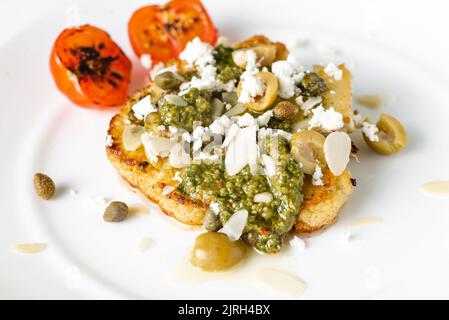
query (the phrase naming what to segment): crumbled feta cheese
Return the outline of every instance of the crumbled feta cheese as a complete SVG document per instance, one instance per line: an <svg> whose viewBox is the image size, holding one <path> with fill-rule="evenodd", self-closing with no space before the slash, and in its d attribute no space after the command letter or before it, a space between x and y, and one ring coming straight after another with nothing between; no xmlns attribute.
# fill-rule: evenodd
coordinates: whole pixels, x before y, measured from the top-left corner
<svg viewBox="0 0 449 320"><path fill-rule="evenodd" d="M353 117L354 123L357 127L361 127L363 124L364 120L363 116L359 113L355 111L354 112Z"/></svg>
<svg viewBox="0 0 449 320"><path fill-rule="evenodd" d="M292 134L283 130L279 129L265 128L261 128L258 132L258 139L260 143L263 143L266 137L276 137L278 136L283 137L289 141L291 140Z"/></svg>
<svg viewBox="0 0 449 320"><path fill-rule="evenodd" d="M190 154L187 152L185 150L182 143L177 143L170 149L169 158L169 163L171 167L178 168L184 168L190 165L191 161Z"/></svg>
<svg viewBox="0 0 449 320"><path fill-rule="evenodd" d="M277 169L275 160L271 157L265 154L264 153L261 157L261 160L264 167L264 171L267 176L272 177L270 176L275 176L277 172Z"/></svg>
<svg viewBox="0 0 449 320"><path fill-rule="evenodd" d="M201 39L197 37L190 41L187 45L183 52L180 53L179 58L187 62L196 66L201 69L207 66L206 65L215 63L215 60L213 56L213 49L211 45L207 43L200 40Z"/></svg>
<svg viewBox="0 0 449 320"><path fill-rule="evenodd" d="M332 107L326 110L325 110L321 105L312 110L313 115L309 122L309 129L316 128L314 127L321 128L327 131L331 131L339 129L344 126L343 117L341 113L334 111L336 110Z"/></svg>
<svg viewBox="0 0 449 320"><path fill-rule="evenodd" d="M294 56L291 53L286 60L274 62L272 65L272 73L277 77L280 86L279 95L282 98L287 99L295 95L298 90L297 84L301 81L304 75L303 68L299 65Z"/></svg>
<svg viewBox="0 0 449 320"><path fill-rule="evenodd" d="M229 128L231 127L232 123L231 119L228 116L224 115L214 120L214 121L209 127L210 131L215 134L217 134L224 135Z"/></svg>
<svg viewBox="0 0 449 320"><path fill-rule="evenodd" d="M324 185L322 180L323 174L321 169L320 166L317 165L313 174L312 179L312 185L317 186L322 186Z"/></svg>
<svg viewBox="0 0 449 320"><path fill-rule="evenodd" d="M254 50L250 49L241 52L246 55L246 65L245 72L243 72L240 79L242 84L239 98L238 102L245 103L253 102L255 97L259 96L263 94L265 90L265 85L259 77L255 76L259 69L258 70L257 56Z"/></svg>
<svg viewBox="0 0 449 320"><path fill-rule="evenodd" d="M335 90L331 90L328 92L332 95L335 95L336 93L336 91Z"/></svg>
<svg viewBox="0 0 449 320"><path fill-rule="evenodd" d="M238 117L237 123L239 126L240 127L246 127L256 125L256 121L252 115L248 113L246 113L242 116Z"/></svg>
<svg viewBox="0 0 449 320"><path fill-rule="evenodd" d="M253 102L255 97L263 95L266 89L264 82L256 75L248 75L243 76L239 100L237 100L241 103L248 103Z"/></svg>
<svg viewBox="0 0 449 320"><path fill-rule="evenodd" d="M324 71L328 76L332 77L337 81L341 80L343 75L343 72L339 67L332 63L330 63L325 67Z"/></svg>
<svg viewBox="0 0 449 320"><path fill-rule="evenodd" d="M157 130L162 131L166 131L166 126L164 125L159 125L157 128Z"/></svg>
<svg viewBox="0 0 449 320"><path fill-rule="evenodd" d="M164 63L160 62L154 66L150 73L150 77L153 81L156 77L156 76L162 73L170 71L170 72L177 73L178 70L176 65L172 65L167 67L165 67Z"/></svg>
<svg viewBox="0 0 449 320"><path fill-rule="evenodd" d="M173 126L169 126L168 129L169 127L169 131L172 135L177 133L178 129L177 128Z"/></svg>
<svg viewBox="0 0 449 320"><path fill-rule="evenodd" d="M304 102L303 98L304 97L300 96L295 99L296 102L305 113L307 113L314 107L318 105L322 102L322 98L318 96L319 97L310 97Z"/></svg>
<svg viewBox="0 0 449 320"><path fill-rule="evenodd" d="M210 205L210 209L217 215L220 211L220 207L218 203L214 202L213 201Z"/></svg>
<svg viewBox="0 0 449 320"><path fill-rule="evenodd" d="M172 186L165 186L162 191L162 193L164 196L168 195L173 192L176 188Z"/></svg>
<svg viewBox="0 0 449 320"><path fill-rule="evenodd" d="M141 65L146 69L151 69L152 65L152 59L150 54L142 54L140 58Z"/></svg>
<svg viewBox="0 0 449 320"><path fill-rule="evenodd" d="M114 142L112 137L111 135L107 135L106 138L106 139L105 143L107 147L112 147Z"/></svg>
<svg viewBox="0 0 449 320"><path fill-rule="evenodd" d="M273 197L272 193L268 192L262 192L264 193L259 193L254 196L254 200L252 200L256 203L265 203L267 204L272 202L273 201Z"/></svg>
<svg viewBox="0 0 449 320"><path fill-rule="evenodd" d="M264 113L257 118L257 124L261 127L266 126L270 120L273 116L273 110L269 110Z"/></svg>
<svg viewBox="0 0 449 320"><path fill-rule="evenodd" d="M377 126L375 124L371 124L367 122L363 122L362 132L369 140L373 142L377 142L379 141L379 137L378 134L379 130Z"/></svg>
<svg viewBox="0 0 449 320"><path fill-rule="evenodd" d="M182 132L182 140L185 142L190 142L192 141L192 137L191 136L188 132L184 132L183 134Z"/></svg>
<svg viewBox="0 0 449 320"><path fill-rule="evenodd" d="M146 96L139 101L135 104L133 105L132 109L136 118L140 120L143 120L149 113L157 111L157 108L152 104L150 96Z"/></svg>
<svg viewBox="0 0 449 320"><path fill-rule="evenodd" d="M292 248L300 250L305 250L306 248L306 243L304 240L297 236L293 236L293 237L289 242L289 244Z"/></svg>

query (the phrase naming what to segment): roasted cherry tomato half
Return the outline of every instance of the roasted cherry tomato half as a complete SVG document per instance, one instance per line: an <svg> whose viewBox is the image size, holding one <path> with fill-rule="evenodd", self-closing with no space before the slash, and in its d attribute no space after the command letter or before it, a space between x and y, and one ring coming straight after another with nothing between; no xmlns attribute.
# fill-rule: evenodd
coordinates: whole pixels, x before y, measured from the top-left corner
<svg viewBox="0 0 449 320"><path fill-rule="evenodd" d="M88 25L66 29L60 34L54 43L50 59L50 68L55 82L60 91L66 95L72 102L80 106L102 108L120 105L124 103L127 97L131 74L131 63L120 48L104 30Z"/></svg>
<svg viewBox="0 0 449 320"><path fill-rule="evenodd" d="M128 24L128 31L131 44L137 56L145 54L150 54L154 63L161 62L165 62L172 58L176 58L184 49L188 42L198 36L202 41L215 45L218 35L217 31L207 12L202 4L200 0L173 0L162 6L156 5L152 5L141 8L134 12Z"/></svg>

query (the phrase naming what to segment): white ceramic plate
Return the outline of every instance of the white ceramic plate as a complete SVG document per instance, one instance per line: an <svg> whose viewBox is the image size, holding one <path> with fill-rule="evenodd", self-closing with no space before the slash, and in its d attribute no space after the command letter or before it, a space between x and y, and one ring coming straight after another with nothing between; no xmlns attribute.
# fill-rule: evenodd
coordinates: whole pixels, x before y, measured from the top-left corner
<svg viewBox="0 0 449 320"><path fill-rule="evenodd" d="M159 210L123 186L105 156L104 143L108 123L113 113L80 109L71 105L54 87L48 68L48 57L52 42L64 25L59 11L49 15L14 37L0 48L0 84L2 100L0 123L1 162L0 243L0 298L190 298L194 299L347 298L447 298L449 255L449 203L447 199L432 199L421 194L418 187L426 181L449 178L449 116L447 83L423 66L390 49L344 32L335 32L331 23L325 21L318 27L301 25L300 21L276 15L268 19L257 18L268 11L271 5L266 1L244 22L252 7L229 0L224 9L222 3L207 3L223 35L236 39L260 32L291 44L297 37L313 39L296 52L305 64L317 62L346 62L354 76L354 94L382 93L389 99L381 111L397 116L407 127L410 144L404 152L391 158L374 155L356 136L361 148L359 164L352 164L351 170L358 183L356 190L342 211L339 221L325 232L306 240L308 249L294 253L291 249L275 257L251 257L239 268L231 272L203 275L188 267L186 257L195 237L201 231L182 226L163 216ZM115 4L106 11L90 3L81 8L82 20L106 28L132 58L126 36L126 21L137 5ZM148 216L137 216L117 225L102 222L102 206L88 201L92 196L147 204L151 211ZM273 268L291 273L306 281L308 286L303 295L289 296L261 285L254 275L263 268ZM32 178L36 171L48 173L59 186L55 200L44 202L33 193ZM10 251L14 243L45 242L48 249L37 255L21 255ZM382 223L350 228L351 221L362 217L382 218ZM151 247L145 252L139 251L139 243L147 237L153 240ZM135 88L142 82L143 70L135 66ZM350 229L353 236L347 245L341 241L341 235ZM360 111L376 118L376 112L359 107ZM78 195L71 195L70 189L78 190Z"/></svg>

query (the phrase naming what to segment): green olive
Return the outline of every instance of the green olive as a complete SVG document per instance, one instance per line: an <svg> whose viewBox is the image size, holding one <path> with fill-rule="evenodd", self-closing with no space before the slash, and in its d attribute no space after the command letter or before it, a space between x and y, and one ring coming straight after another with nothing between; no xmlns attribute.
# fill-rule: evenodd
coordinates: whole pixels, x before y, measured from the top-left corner
<svg viewBox="0 0 449 320"><path fill-rule="evenodd" d="M304 173L311 175L315 170L317 165L323 168L325 165L324 147L325 137L321 134L316 131L312 130L304 130L298 132L293 135L290 142L291 146L291 153L294 159L298 161L302 166Z"/></svg>
<svg viewBox="0 0 449 320"><path fill-rule="evenodd" d="M275 118L281 120L285 121L286 120L293 121L296 117L298 115L299 109L296 105L288 101L282 101L276 105L273 109L273 114Z"/></svg>
<svg viewBox="0 0 449 320"><path fill-rule="evenodd" d="M246 246L240 241L231 241L225 234L213 232L208 232L200 235L196 238L194 247L191 253L190 262L195 266L200 268L205 271L222 271L230 268L242 261L246 254L247 250Z"/></svg>
<svg viewBox="0 0 449 320"><path fill-rule="evenodd" d="M157 75L154 81L156 85L160 88L164 90L176 89L181 84L181 80L172 72L171 71L167 71Z"/></svg>
<svg viewBox="0 0 449 320"><path fill-rule="evenodd" d="M126 219L128 215L129 210L127 205L125 203L117 201L114 201L109 204L105 210L103 217L104 221L109 222L120 222Z"/></svg>
<svg viewBox="0 0 449 320"><path fill-rule="evenodd" d="M256 97L254 102L246 103L245 106L250 110L258 112L262 112L268 109L275 101L277 97L279 85L276 76L270 72L258 72L255 76L260 78L265 85L267 87L263 96ZM237 88L239 96L241 91L242 82L239 82L238 88Z"/></svg>
<svg viewBox="0 0 449 320"><path fill-rule="evenodd" d="M219 217L214 211L209 208L206 212L205 216L204 217L203 224L206 230L211 231L216 231L220 229L222 225Z"/></svg>
<svg viewBox="0 0 449 320"><path fill-rule="evenodd" d="M152 133L157 133L159 132L158 128L161 124L162 126L162 120L160 114L157 112L152 112L148 114L145 119L145 131Z"/></svg>
<svg viewBox="0 0 449 320"><path fill-rule="evenodd" d="M327 86L324 80L317 73L311 72L306 74L305 74L301 82L301 88L303 89L303 93L304 93L309 96L319 96L323 94L327 90Z"/></svg>
<svg viewBox="0 0 449 320"><path fill-rule="evenodd" d="M364 133L363 135L365 140L371 149L381 154L386 155L394 154L400 152L407 144L407 134L405 129L403 125L395 118L391 116L386 114L382 114L376 125L379 130L378 135L380 141L371 141Z"/></svg>

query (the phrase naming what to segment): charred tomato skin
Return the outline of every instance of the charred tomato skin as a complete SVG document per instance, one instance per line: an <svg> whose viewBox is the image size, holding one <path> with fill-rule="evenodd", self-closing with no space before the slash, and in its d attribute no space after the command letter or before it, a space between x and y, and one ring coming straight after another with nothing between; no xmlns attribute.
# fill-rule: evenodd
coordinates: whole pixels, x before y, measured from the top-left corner
<svg viewBox="0 0 449 320"><path fill-rule="evenodd" d="M173 0L163 5L152 5L143 7L135 11L129 21L128 26L128 33L132 47L137 56L142 56L144 54L150 54L152 58L153 63L164 62L177 57L184 49L188 42L198 36L202 41L215 45L218 37L218 32L200 0Z"/></svg>
<svg viewBox="0 0 449 320"><path fill-rule="evenodd" d="M63 30L59 35L53 45L50 57L50 69L56 85L63 94L76 105L88 108L97 108L101 109L121 105L126 101L131 75L131 62L119 47L105 31L90 25L84 25Z"/></svg>

